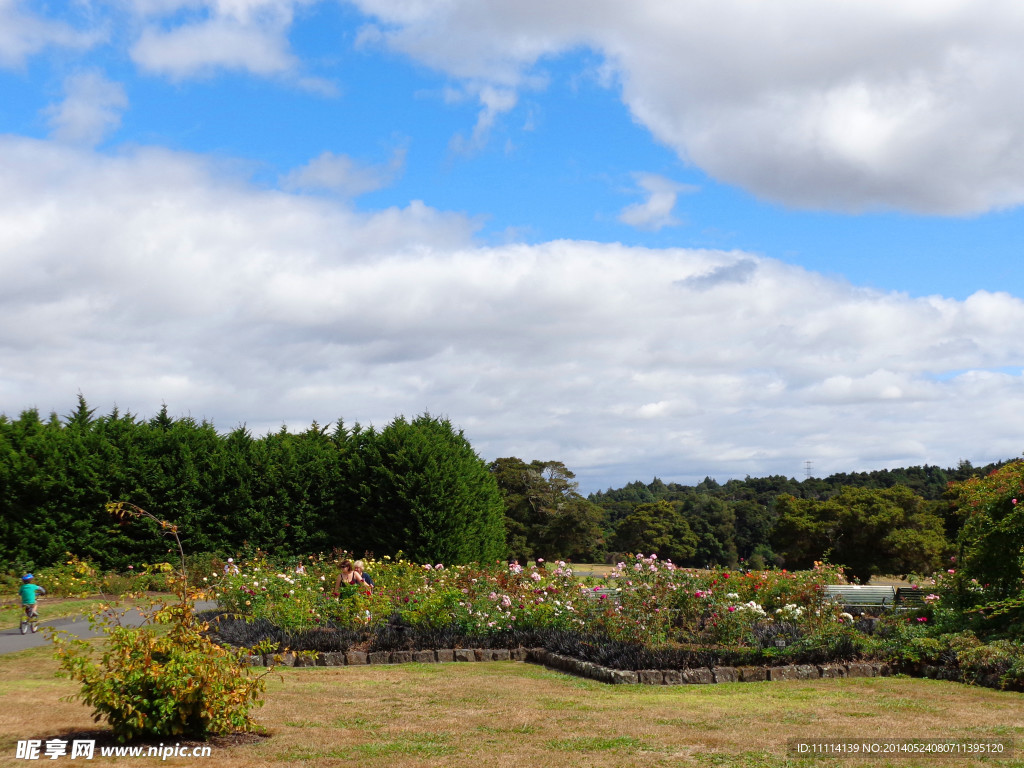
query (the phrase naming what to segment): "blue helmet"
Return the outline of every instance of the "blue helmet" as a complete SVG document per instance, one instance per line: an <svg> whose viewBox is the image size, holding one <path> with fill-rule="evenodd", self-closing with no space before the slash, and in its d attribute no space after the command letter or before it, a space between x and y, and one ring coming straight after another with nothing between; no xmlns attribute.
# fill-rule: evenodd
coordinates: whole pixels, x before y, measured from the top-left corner
<svg viewBox="0 0 1024 768"><path fill-rule="evenodd" d="M34 578L33 574L29 573L25 575L22 578L23 581L28 581L33 579Z"/></svg>

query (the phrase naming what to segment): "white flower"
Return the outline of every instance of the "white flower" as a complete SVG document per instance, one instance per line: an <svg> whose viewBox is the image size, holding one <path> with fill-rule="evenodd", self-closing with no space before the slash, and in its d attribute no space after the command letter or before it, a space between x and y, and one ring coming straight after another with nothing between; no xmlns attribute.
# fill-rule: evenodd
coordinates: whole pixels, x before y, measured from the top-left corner
<svg viewBox="0 0 1024 768"><path fill-rule="evenodd" d="M766 613L762 607L752 600L747 603L737 606L737 611L751 612L759 616L766 616Z"/></svg>

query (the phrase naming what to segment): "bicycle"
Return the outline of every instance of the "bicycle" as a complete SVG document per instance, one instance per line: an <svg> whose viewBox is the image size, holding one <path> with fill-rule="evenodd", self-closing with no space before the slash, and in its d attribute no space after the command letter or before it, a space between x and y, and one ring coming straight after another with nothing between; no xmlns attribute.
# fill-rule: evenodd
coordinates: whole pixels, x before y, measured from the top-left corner
<svg viewBox="0 0 1024 768"><path fill-rule="evenodd" d="M34 635L38 630L38 616L37 605L24 605L25 616L20 620L20 631L22 635L28 634L29 629Z"/></svg>

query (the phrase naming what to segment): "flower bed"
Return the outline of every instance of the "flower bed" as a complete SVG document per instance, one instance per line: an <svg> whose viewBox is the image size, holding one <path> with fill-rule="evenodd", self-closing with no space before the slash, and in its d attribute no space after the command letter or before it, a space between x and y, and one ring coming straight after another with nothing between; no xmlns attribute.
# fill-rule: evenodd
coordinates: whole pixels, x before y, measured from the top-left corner
<svg viewBox="0 0 1024 768"><path fill-rule="evenodd" d="M300 574L263 559L242 563L239 574L208 576L222 610L254 622L246 629L224 622L220 631L235 644L250 645L257 639L272 639L278 645L310 650L385 649L419 646L447 647L521 644L530 638L591 638L590 646L678 656L718 649L719 654L751 654L770 661L773 655L802 654L806 658L856 654L854 619L824 598L824 584L836 581L836 570L824 567L802 573L706 571L679 568L655 557L638 556L618 565L606 580L578 580L566 562L447 567L384 559L366 564L378 585L372 590L361 588L334 593L335 573L329 560L313 558Z"/></svg>
<svg viewBox="0 0 1024 768"><path fill-rule="evenodd" d="M1007 640L985 645L968 633L942 634L940 628L954 624L955 612L940 605L941 584L925 583L928 594L921 607L872 619L856 619L825 598L823 585L839 581L836 569L822 566L799 573L684 570L654 557L636 556L618 565L606 580L578 580L566 562L447 567L384 559L366 564L377 585L373 590L351 588L336 595L334 564L323 558L312 558L300 574L263 559L243 563L239 574L206 577L225 614L214 625L220 642L241 647L261 646L264 653L306 653L310 659L336 654L382 659L398 654L436 653L440 649L518 652L531 647L596 668L634 673L646 670L815 668L833 670L838 665L887 663L897 671L1020 690L1024 685L1024 648Z"/></svg>

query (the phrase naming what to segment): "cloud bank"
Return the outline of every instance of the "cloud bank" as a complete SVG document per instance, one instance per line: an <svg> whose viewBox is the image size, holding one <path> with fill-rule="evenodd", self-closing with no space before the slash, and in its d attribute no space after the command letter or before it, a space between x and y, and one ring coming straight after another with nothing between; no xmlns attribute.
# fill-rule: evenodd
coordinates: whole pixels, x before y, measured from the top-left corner
<svg viewBox="0 0 1024 768"><path fill-rule="evenodd" d="M851 212L894 210L943 215L970 215L1024 204L1024 91L1019 86L1019 72L1024 70L1024 7L1016 0L777 0L688 0L684 2L596 0L489 0L350 0L370 20L356 38L356 46L381 45L448 75L455 82L448 91L472 95L481 105L471 134L455 133L451 149L472 154L486 143L495 124L520 104L520 91L548 87L551 61L586 49L600 57L600 79L616 89L635 120L684 159L717 179L791 207ZM13 0L0 0L0 67L23 67L28 58L51 46L85 48L111 36L127 40L128 54L141 71L178 81L230 70L279 79L324 94L336 94L335 84L304 74L306 65L292 50L290 38L297 13L323 5L323 0L129 0L130 21L102 6L86 6L96 28L83 31L23 9Z"/></svg>
<svg viewBox="0 0 1024 768"><path fill-rule="evenodd" d="M555 458L580 471L585 488L659 476L670 479L801 473L805 459L820 473L927 462L981 461L1018 455L1024 418L1024 381L1018 366L1024 352L1024 301L1005 294L980 292L963 301L874 292L749 253L643 248L578 241L487 247L473 241L474 221L415 202L406 207L361 214L342 202L259 188L193 155L143 148L108 158L63 144L0 136L0 293L0 402L8 416L27 406L67 413L80 390L93 405L151 415L165 401L173 413L213 418L225 430L244 421L257 432L337 418L378 424L428 410L458 423L484 457Z"/></svg>
<svg viewBox="0 0 1024 768"><path fill-rule="evenodd" d="M770 4L745 0L695 0L669 4L656 0L565 0L555 3L526 0L407 2L355 0L357 6L380 21L375 37L390 47L456 78L506 89L543 86L546 61L585 46L604 57L604 74L616 83L629 110L656 138L717 179L742 187L762 198L797 207L855 212L894 209L923 213L965 215L1024 203L1024 92L1019 87L1019 73L1024 67L1024 7L1014 0L864 1L781 0Z"/></svg>

